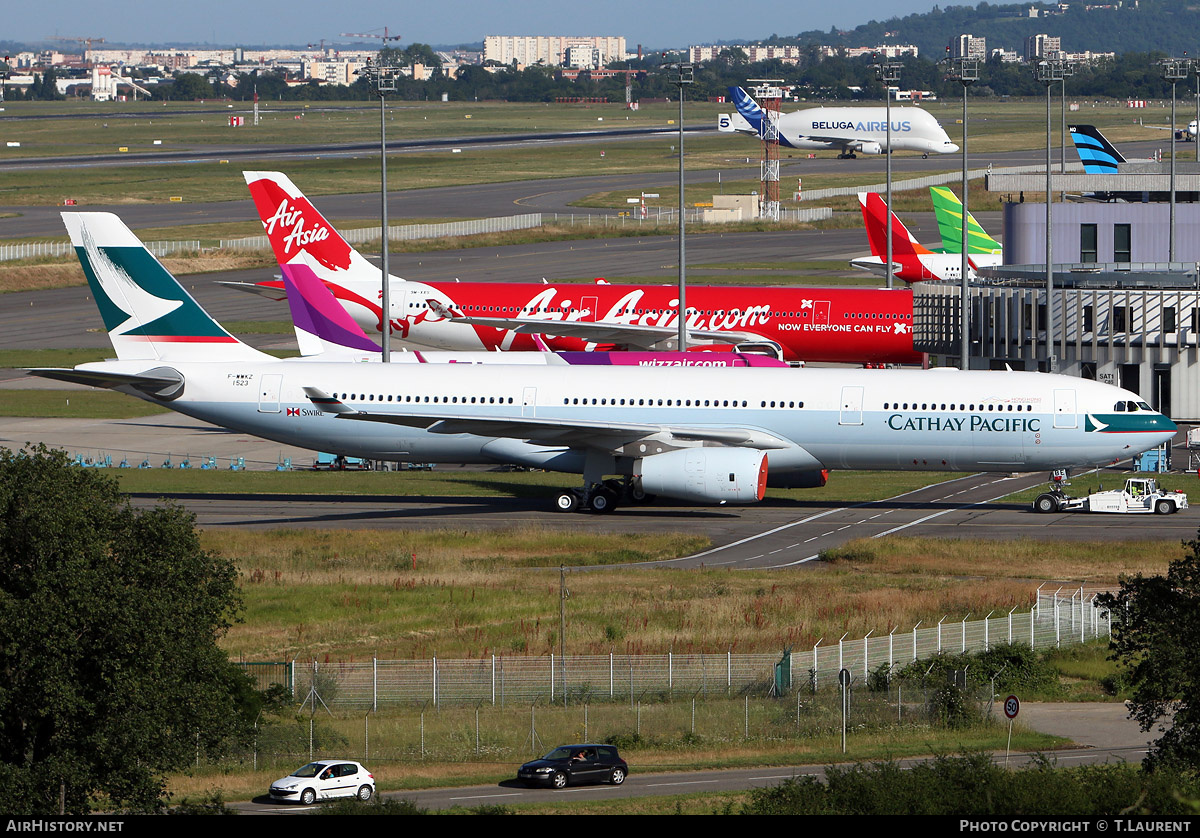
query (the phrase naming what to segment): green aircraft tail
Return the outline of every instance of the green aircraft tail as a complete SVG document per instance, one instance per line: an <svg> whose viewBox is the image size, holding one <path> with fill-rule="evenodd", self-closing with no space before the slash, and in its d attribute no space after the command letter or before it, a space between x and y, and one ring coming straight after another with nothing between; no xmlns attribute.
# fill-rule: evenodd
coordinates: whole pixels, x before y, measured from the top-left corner
<svg viewBox="0 0 1200 838"><path fill-rule="evenodd" d="M956 195L950 189L943 187L930 187L931 197L941 236L944 253L962 253L962 223L963 207ZM969 212L967 212L968 254L988 254L1001 252L1002 246L987 234Z"/></svg>

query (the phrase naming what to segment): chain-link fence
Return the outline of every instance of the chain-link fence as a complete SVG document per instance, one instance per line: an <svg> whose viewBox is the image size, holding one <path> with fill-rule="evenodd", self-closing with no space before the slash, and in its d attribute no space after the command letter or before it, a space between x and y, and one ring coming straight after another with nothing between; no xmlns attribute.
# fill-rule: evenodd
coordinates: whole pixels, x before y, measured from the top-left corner
<svg viewBox="0 0 1200 838"><path fill-rule="evenodd" d="M59 257L74 254L74 249L70 242L28 242L4 245L0 245L0 261L13 261L23 259L46 257ZM201 247L199 240L185 240L183 241L170 241L146 242L146 246L155 256L160 257L184 253L194 253L200 251Z"/></svg>
<svg viewBox="0 0 1200 838"><path fill-rule="evenodd" d="M718 696L758 695L806 687L810 693L835 685L838 673L844 669L865 680L880 667L899 667L943 653L980 652L1001 644L1024 644L1037 650L1111 635L1109 614L1093 606L1098 590L1039 590L1031 609L991 613L980 619L950 619L850 640L844 637L833 643L819 642L808 650L787 653L790 678L783 684L776 671L781 654L714 654L491 656L483 658L353 662L292 661L274 673L299 701L307 696L334 710L371 710L399 706L481 704L502 707L540 701L551 703L630 702L647 699L670 700L689 695Z"/></svg>

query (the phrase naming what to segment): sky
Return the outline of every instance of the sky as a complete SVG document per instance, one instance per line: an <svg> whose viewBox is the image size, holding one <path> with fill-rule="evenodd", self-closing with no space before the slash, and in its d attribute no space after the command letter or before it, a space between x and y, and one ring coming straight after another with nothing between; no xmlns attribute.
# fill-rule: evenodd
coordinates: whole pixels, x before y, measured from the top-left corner
<svg viewBox="0 0 1200 838"><path fill-rule="evenodd" d="M55 36L105 38L107 43L209 43L222 46L297 45L353 41L341 33L399 33L401 46L416 42L445 45L481 42L485 35L623 35L631 52L639 43L649 49L768 37L836 26L847 30L864 22L931 10L937 0L860 0L848 8L805 0L785 4L775 0L693 0L684 3L659 0L601 0L595 3L566 0L457 0L403 4L390 0L358 0L336 8L321 0L201 0L194 2L131 0L46 0L7 5L0 28L0 40L39 41Z"/></svg>

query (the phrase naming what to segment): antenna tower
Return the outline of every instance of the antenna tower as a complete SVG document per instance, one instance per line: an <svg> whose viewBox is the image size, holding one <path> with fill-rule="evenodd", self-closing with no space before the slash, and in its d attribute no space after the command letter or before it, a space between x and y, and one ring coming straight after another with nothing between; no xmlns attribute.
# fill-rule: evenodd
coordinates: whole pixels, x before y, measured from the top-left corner
<svg viewBox="0 0 1200 838"><path fill-rule="evenodd" d="M762 144L760 210L760 217L778 221L780 212L780 147L778 126L783 95L782 79L750 79L751 89L764 112L760 133Z"/></svg>

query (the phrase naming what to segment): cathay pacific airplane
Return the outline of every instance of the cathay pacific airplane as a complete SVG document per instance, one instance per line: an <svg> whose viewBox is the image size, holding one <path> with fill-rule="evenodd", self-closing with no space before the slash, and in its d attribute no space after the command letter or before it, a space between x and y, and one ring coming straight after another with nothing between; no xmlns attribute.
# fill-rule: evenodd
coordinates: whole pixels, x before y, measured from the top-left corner
<svg viewBox="0 0 1200 838"><path fill-rule="evenodd" d="M780 144L791 148L812 150L835 149L840 151L839 159L856 157L857 153L880 154L887 152L887 107L821 107L781 114L776 123ZM920 151L926 158L930 153L949 154L958 152L959 148L932 115L922 109L913 107L891 107L891 151ZM745 133L758 137L763 135L766 112L742 87L730 87L729 94L737 110L735 114L719 116L718 131Z"/></svg>
<svg viewBox="0 0 1200 838"><path fill-rule="evenodd" d="M828 469L984 470L997 471L1056 469L1105 463L1134 455L1173 438L1177 426L1131 392L1095 381L1039 373L941 370L663 368L659 367L378 364L274 359L240 342L210 317L115 215L104 213L62 214L118 359L66 368L29 370L34 375L118 390L222 427L301 447L373 459L449 463L512 463L583 475L582 486L556 496L557 509L609 512L622 496L635 500L655 495L707 504L750 503L763 499L766 486L820 485Z"/></svg>
<svg viewBox="0 0 1200 838"><path fill-rule="evenodd" d="M416 281L390 277L390 316L385 319L381 303L381 272L348 243L286 176L277 172L244 172L245 179L280 266L304 259L368 335L380 333L386 322L393 337L408 345L434 349L537 351L537 335L553 350L631 349L648 350L674 349L678 334L678 294L675 285L649 285L506 282ZM688 347L776 344L786 361L921 364L924 356L912 346L912 296L909 292L862 288L714 286L696 284L688 287ZM225 284L282 301L282 281Z"/></svg>

